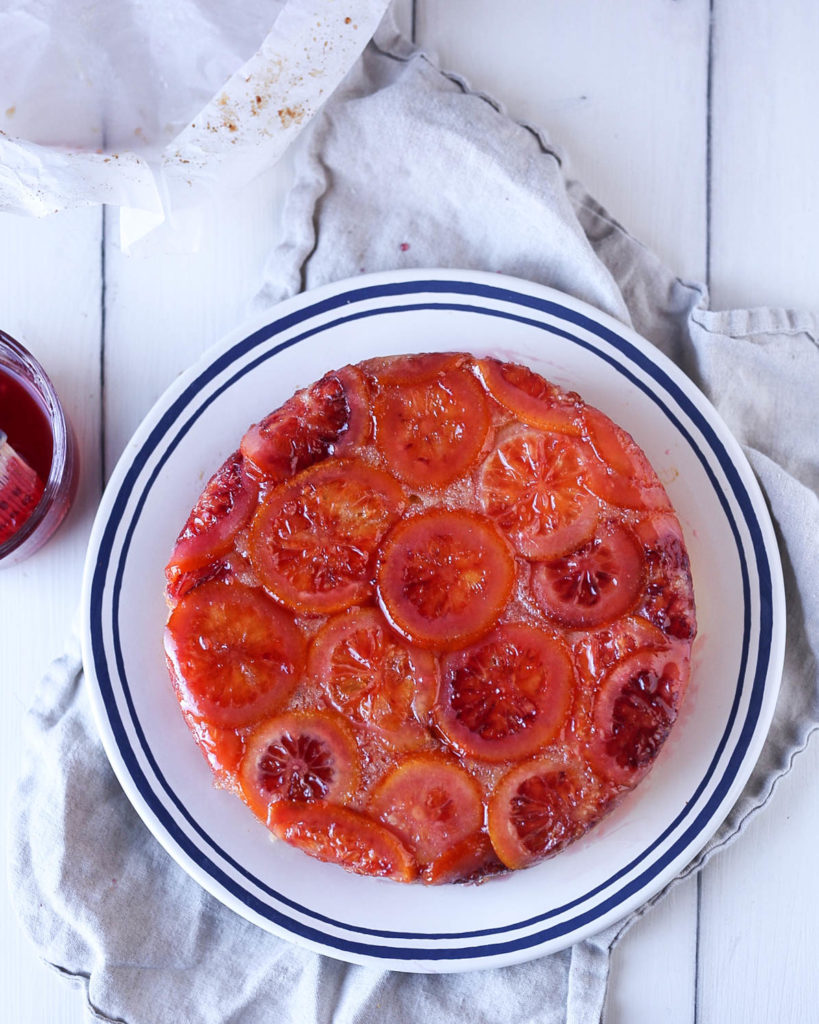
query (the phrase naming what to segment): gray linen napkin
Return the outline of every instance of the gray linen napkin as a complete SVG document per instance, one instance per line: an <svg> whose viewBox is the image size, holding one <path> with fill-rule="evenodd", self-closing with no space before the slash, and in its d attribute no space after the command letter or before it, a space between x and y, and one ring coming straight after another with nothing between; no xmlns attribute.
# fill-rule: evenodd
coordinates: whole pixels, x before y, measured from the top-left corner
<svg viewBox="0 0 819 1024"><path fill-rule="evenodd" d="M272 256L259 306L328 281L399 266L476 268L500 271L559 287L630 323L676 361L701 386L741 441L764 487L779 531L788 593L788 640L783 687L770 735L752 779L725 823L685 874L689 874L739 834L752 812L762 807L819 720L819 590L817 458L813 417L819 379L816 319L779 309L709 313L705 288L679 281L565 174L565 161L540 131L514 123L492 102L415 51L386 25L314 126L287 205L284 243ZM302 950L248 924L208 896L176 866L137 818L113 776L94 730L75 642L42 682L26 722L27 753L12 810L10 883L22 922L46 962L85 984L90 1013L97 1019L142 1024L290 1021L305 1024L396 1024L522 1022L588 1024L601 1016L611 947L639 913L564 952L516 967L457 975L407 975L348 965Z"/></svg>

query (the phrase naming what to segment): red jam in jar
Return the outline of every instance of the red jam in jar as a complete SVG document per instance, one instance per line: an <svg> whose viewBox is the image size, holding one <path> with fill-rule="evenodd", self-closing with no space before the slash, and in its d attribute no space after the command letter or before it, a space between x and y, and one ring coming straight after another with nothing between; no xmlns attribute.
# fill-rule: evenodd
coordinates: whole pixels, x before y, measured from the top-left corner
<svg viewBox="0 0 819 1024"><path fill-rule="evenodd" d="M39 363L14 339L0 330L0 433L7 434L7 441L19 458L36 473L43 485L42 494L32 512L13 521L5 531L0 533L0 566L5 567L20 562L41 547L65 518L76 491L77 460L75 439L53 386Z"/></svg>
<svg viewBox="0 0 819 1024"><path fill-rule="evenodd" d="M8 436L8 442L44 482L48 477L53 457L53 437L48 415L42 402L29 384L21 379L7 373L3 367L0 371L0 417L2 428Z"/></svg>

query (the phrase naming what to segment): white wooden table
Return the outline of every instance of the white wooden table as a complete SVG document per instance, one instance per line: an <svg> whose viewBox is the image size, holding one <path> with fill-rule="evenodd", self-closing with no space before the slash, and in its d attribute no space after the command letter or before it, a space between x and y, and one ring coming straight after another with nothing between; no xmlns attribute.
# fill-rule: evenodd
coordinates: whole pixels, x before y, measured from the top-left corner
<svg viewBox="0 0 819 1024"><path fill-rule="evenodd" d="M770 304L819 308L819 126L817 122L819 7L813 0L519 0L508 4L479 0L401 0L403 21L442 62L503 102L514 117L541 125L570 154L573 172L632 231L683 277L708 281L714 308ZM126 258L117 248L116 212L91 208L38 221L0 215L0 327L25 340L50 371L78 433L82 457L81 491L69 519L51 543L23 565L0 572L0 674L7 703L0 719L3 818L22 749L21 720L35 682L60 650L77 604L86 541L103 484L131 433L166 385L204 349L241 320L278 233L278 220L289 174L286 163L210 212L206 236L198 253ZM635 925L614 954L606 1013L607 1024L722 1022L795 1024L819 1020L819 985L816 964L819 905L815 813L819 792L819 746L814 742L742 839ZM17 924L4 890L0 894L0 985L4 1019L15 1024L76 1024L86 1018L83 993L41 964Z"/></svg>

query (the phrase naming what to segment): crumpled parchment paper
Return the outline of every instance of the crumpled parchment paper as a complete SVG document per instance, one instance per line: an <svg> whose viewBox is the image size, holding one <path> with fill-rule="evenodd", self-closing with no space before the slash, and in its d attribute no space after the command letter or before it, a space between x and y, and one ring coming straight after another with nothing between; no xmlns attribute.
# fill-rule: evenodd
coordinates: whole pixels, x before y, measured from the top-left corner
<svg viewBox="0 0 819 1024"><path fill-rule="evenodd" d="M0 207L2 211L42 216L73 207L105 203L124 208L122 244L126 247L179 210L194 208L214 195L239 188L275 162L338 85L373 34L390 0L249 0L237 5L219 0L7 0L0 0Z"/></svg>

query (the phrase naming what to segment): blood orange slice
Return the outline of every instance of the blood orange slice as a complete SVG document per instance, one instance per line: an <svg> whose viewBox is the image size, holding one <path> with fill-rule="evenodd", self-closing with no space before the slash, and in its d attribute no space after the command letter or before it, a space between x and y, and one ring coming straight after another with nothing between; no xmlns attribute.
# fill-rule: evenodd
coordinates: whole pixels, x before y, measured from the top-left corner
<svg viewBox="0 0 819 1024"><path fill-rule="evenodd" d="M304 641L291 616L260 591L236 582L206 582L181 599L171 614L165 632L165 646L181 705L193 714L223 728L235 728L253 723L277 710L292 694L304 664Z"/></svg>
<svg viewBox="0 0 819 1024"><path fill-rule="evenodd" d="M479 493L483 509L508 535L518 551L527 558L539 560L554 558L566 554L591 538L597 525L599 502L584 486L587 467L592 456L588 448L575 438L557 434L550 435L524 429L513 434L499 445L483 464L479 480Z"/></svg>
<svg viewBox="0 0 819 1024"><path fill-rule="evenodd" d="M597 629L580 634L574 645L573 654L578 676L578 684L574 696L572 714L573 729L576 736L586 737L590 734L592 709L601 680L613 666L635 652L644 649L662 650L668 647L667 639L661 630L642 617L634 615L618 619Z"/></svg>
<svg viewBox="0 0 819 1024"><path fill-rule="evenodd" d="M349 450L365 441L370 431L366 382L360 369L348 366L327 375L311 386L298 392L278 409L250 428L241 441L241 451L258 475L268 483L279 483L335 452Z"/></svg>
<svg viewBox="0 0 819 1024"><path fill-rule="evenodd" d="M378 385L389 386L428 381L439 374L465 362L464 354L452 352L428 353L379 357L365 361L361 366L366 373L374 378Z"/></svg>
<svg viewBox="0 0 819 1024"><path fill-rule="evenodd" d="M471 647L449 654L443 661L441 683L434 713L438 728L455 750L483 760L500 763L529 756L552 741L565 724L570 707L573 678L572 662L565 644L555 636L525 624L510 624L500 627Z"/></svg>
<svg viewBox="0 0 819 1024"><path fill-rule="evenodd" d="M177 597L197 584L215 576L219 566L212 563L231 550L237 532L251 517L257 498L258 489L256 483L246 473L242 456L234 452L211 478L197 501L177 539L166 570L169 592L172 597Z"/></svg>
<svg viewBox="0 0 819 1024"><path fill-rule="evenodd" d="M688 645L676 644L665 650L640 650L616 665L602 681L593 712L593 737L589 745L589 755L597 771L614 782L623 785L633 785L654 762L676 719L688 680Z"/></svg>
<svg viewBox="0 0 819 1024"><path fill-rule="evenodd" d="M588 628L598 626L627 614L639 602L645 583L645 564L641 546L630 529L617 521L609 521L600 526L592 538L576 550L557 559L540 563L535 567L532 578L533 593L540 607L549 617L571 628Z"/></svg>
<svg viewBox="0 0 819 1024"><path fill-rule="evenodd" d="M505 541L487 519L469 512L437 509L401 521L386 538L379 561L377 583L378 598L391 624L403 635L428 648L452 647L469 641L490 629L510 595L515 579L515 561Z"/></svg>
<svg viewBox="0 0 819 1024"><path fill-rule="evenodd" d="M583 424L582 413L583 403L577 394L564 391L524 365L484 358L477 365L479 375L492 396L525 423L543 430L560 432L580 436Z"/></svg>
<svg viewBox="0 0 819 1024"><path fill-rule="evenodd" d="M373 608L357 608L329 619L313 640L308 657L308 673L335 708L351 720L375 727L390 746L421 741L424 734L423 723L432 704L437 684L437 667L434 655L398 637L388 625L380 611Z"/></svg>
<svg viewBox="0 0 819 1024"><path fill-rule="evenodd" d="M482 792L476 780L457 764L437 754L419 754L404 760L383 779L374 793L372 804L373 812L396 832L414 853L420 864L429 864L444 854L449 848L480 828L483 821Z"/></svg>
<svg viewBox="0 0 819 1024"><path fill-rule="evenodd" d="M220 786L232 790L236 790L236 774L244 752L244 746L240 733L233 729L219 727L202 718L198 718L188 710L183 710L183 716L195 740Z"/></svg>
<svg viewBox="0 0 819 1024"><path fill-rule="evenodd" d="M305 804L281 801L270 806L269 827L278 837L319 860L337 864L354 873L389 878L404 882L412 881L417 873L417 866L410 852L392 831L363 814L342 806L337 806L323 802Z"/></svg>
<svg viewBox="0 0 819 1024"><path fill-rule="evenodd" d="M318 800L341 802L357 788L359 759L354 735L345 720L333 712L284 713L263 723L248 736L239 774L239 782L245 799L256 815L266 822L271 804L282 799L294 802Z"/></svg>
<svg viewBox="0 0 819 1024"><path fill-rule="evenodd" d="M437 885L442 884L480 882L487 877L504 872L507 867L497 857L488 835L484 831L475 833L450 847L432 863L424 867L422 874L425 883Z"/></svg>
<svg viewBox="0 0 819 1024"><path fill-rule="evenodd" d="M335 459L303 471L294 480L273 490L259 509L251 525L248 547L249 558L266 589L285 605L301 612L328 613L363 602L372 592L374 554L384 534L399 516L404 504L403 490L393 477L356 459Z"/></svg>
<svg viewBox="0 0 819 1024"><path fill-rule="evenodd" d="M693 640L697 630L693 588L688 556L679 522L673 513L658 513L650 516L637 525L636 534L643 544L647 568L647 580L644 599L636 609L659 628L671 640Z"/></svg>
<svg viewBox="0 0 819 1024"><path fill-rule="evenodd" d="M488 814L489 832L495 851L506 866L512 869L519 869L556 852L584 832L589 822L600 811L596 787L588 774L577 764L554 757L541 757L514 767L498 784L489 804Z"/></svg>
<svg viewBox="0 0 819 1024"><path fill-rule="evenodd" d="M642 616L628 616L583 634L575 644L575 661L588 685L595 688L607 671L614 665L639 649L648 648L661 649L667 647L667 639L661 630Z"/></svg>
<svg viewBox="0 0 819 1024"><path fill-rule="evenodd" d="M606 501L621 507L640 509L669 509L670 505L666 492L642 450L627 433L596 408L587 406L584 411L586 433L599 458L588 465L587 486Z"/></svg>
<svg viewBox="0 0 819 1024"><path fill-rule="evenodd" d="M483 391L475 378L467 371L456 367L440 372L430 379L406 382L401 387L384 387L375 402L376 444L392 470L409 485L421 489L440 488L462 475L475 463L485 444L490 424L489 412Z"/></svg>

